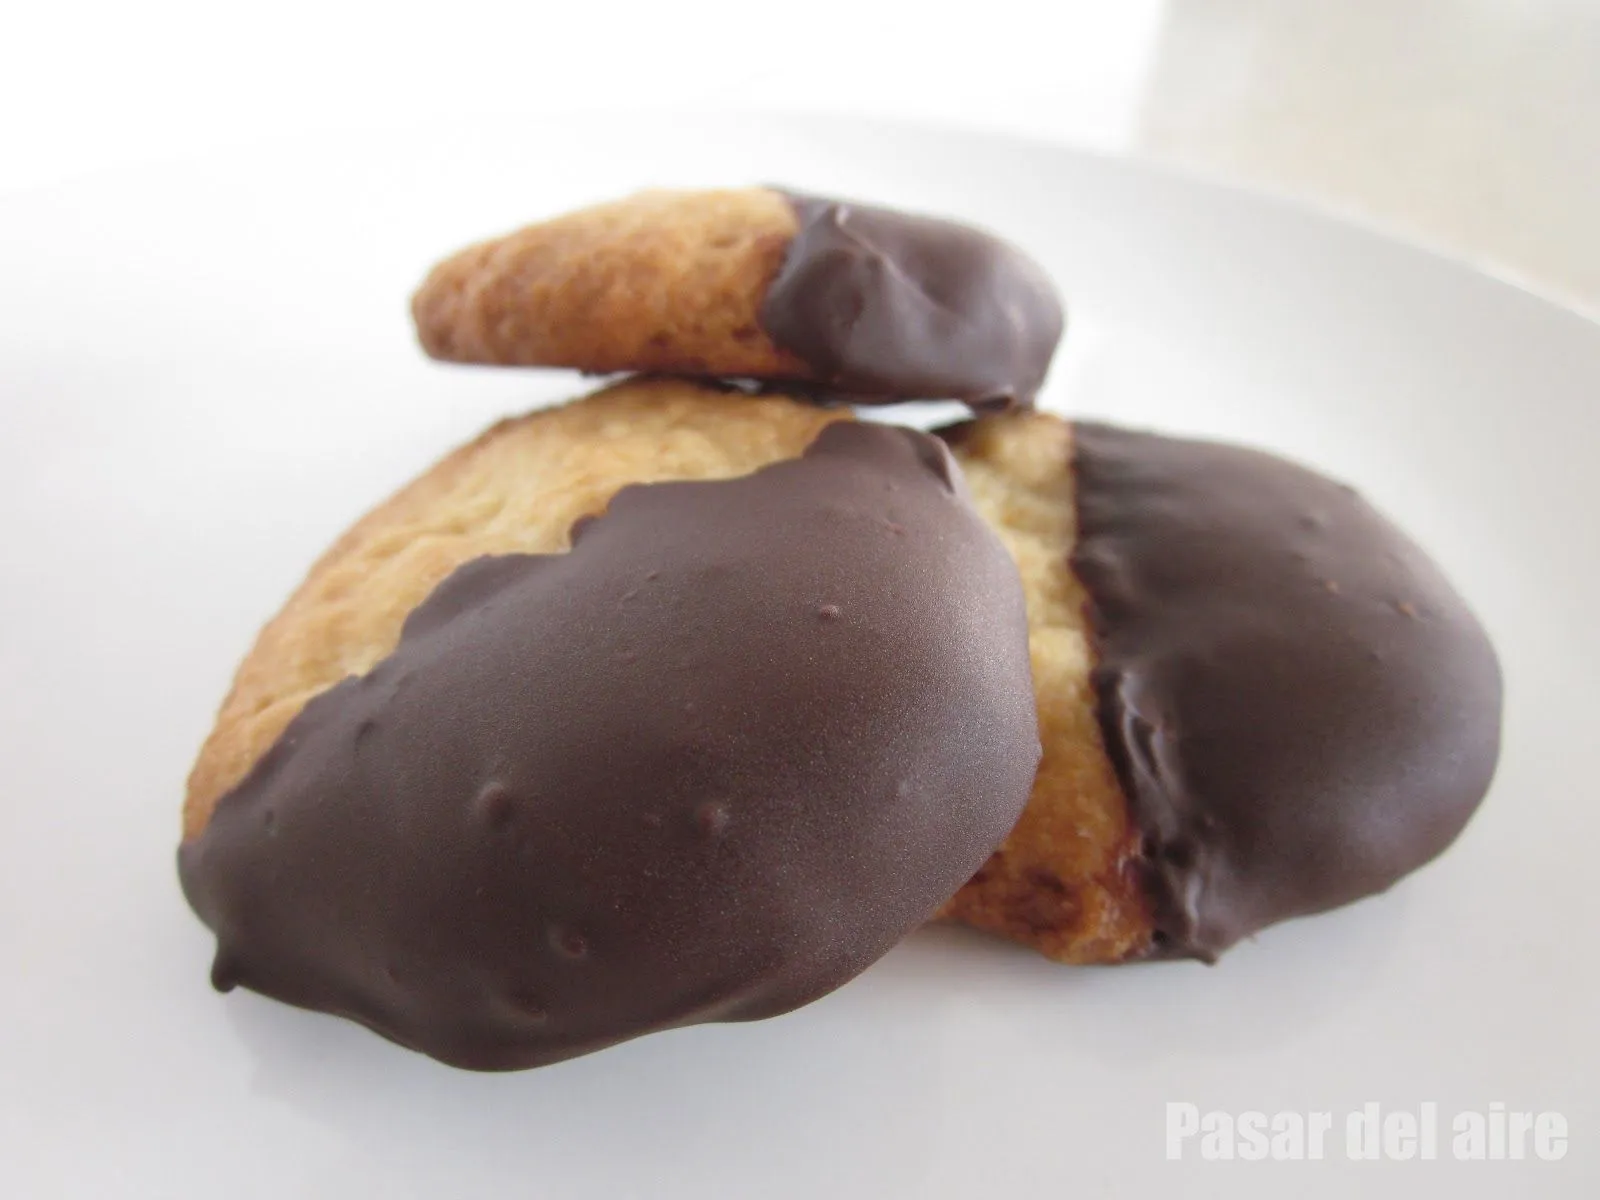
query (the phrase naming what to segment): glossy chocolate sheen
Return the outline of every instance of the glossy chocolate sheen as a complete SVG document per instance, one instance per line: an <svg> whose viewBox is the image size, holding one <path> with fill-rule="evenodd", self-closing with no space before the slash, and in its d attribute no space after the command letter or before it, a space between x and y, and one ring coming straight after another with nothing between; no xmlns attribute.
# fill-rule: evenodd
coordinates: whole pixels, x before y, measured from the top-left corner
<svg viewBox="0 0 1600 1200"><path fill-rule="evenodd" d="M219 941L213 980L359 1020L387 1037L464 1068L509 1069L548 1063L668 1026L773 1016L819 997L863 970L954 892L1007 834L1026 801L1039 754L1021 583L1006 551L969 504L958 470L938 440L909 430L850 423L831 425L805 455L736 480L625 487L602 517L579 523L571 553L483 558L462 566L410 615L397 650L370 673L314 697L179 856L185 894Z"/></svg>
<svg viewBox="0 0 1600 1200"><path fill-rule="evenodd" d="M1157 931L1153 953L1208 959L1266 925L1376 894L1438 855L1460 832L1489 787L1498 757L1502 688L1497 658L1482 628L1431 560L1351 490L1284 460L1247 449L1074 423L1078 537L1071 564L1088 591L1097 662L1093 680L1106 745L1142 830Z"/></svg>
<svg viewBox="0 0 1600 1200"><path fill-rule="evenodd" d="M862 403L917 399L955 399L985 410L1030 404L1043 381L1063 329L1064 315L1053 285L1038 264L1011 245L969 226L860 204L785 192L801 225L759 311L762 326L776 344L799 357L821 376L822 386Z"/></svg>

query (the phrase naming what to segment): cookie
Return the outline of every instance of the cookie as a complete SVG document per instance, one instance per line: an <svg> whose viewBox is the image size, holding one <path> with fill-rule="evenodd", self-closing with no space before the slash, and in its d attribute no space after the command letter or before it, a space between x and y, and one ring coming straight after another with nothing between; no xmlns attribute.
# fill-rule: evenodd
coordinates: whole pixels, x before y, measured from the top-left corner
<svg viewBox="0 0 1600 1200"><path fill-rule="evenodd" d="M370 671L398 642L403 621L447 575L468 560L484 555L553 553L569 546L569 530L580 518L602 512L616 490L629 483L738 477L775 461L799 456L825 426L850 416L775 397L731 399L714 389L682 381L646 379L624 382L577 403L502 421L470 444L456 450L353 527L323 556L245 658L188 778L183 831L190 838L203 829L218 798L237 784L310 698L345 678Z"/></svg>
<svg viewBox="0 0 1600 1200"><path fill-rule="evenodd" d="M641 371L802 383L857 402L954 398L985 409L1029 404L1044 380L1064 319L1054 288L1039 266L1009 244L966 225L763 187L728 191L648 192L558 218L466 249L436 266L412 299L418 337L428 354L446 361L573 368L594 373Z"/></svg>
<svg viewBox="0 0 1600 1200"><path fill-rule="evenodd" d="M1069 424L1055 416L1036 412L986 419L943 431L962 467L977 508L1004 541L1019 570L1027 599L1031 657L1043 754L1028 806L1006 842L942 910L941 915L1026 944L1064 962L1116 962L1146 954L1154 931L1152 905L1139 872L1141 836L1104 746L1090 682L1095 656L1086 618L1088 598L1068 562L1077 535Z"/></svg>
<svg viewBox="0 0 1600 1200"><path fill-rule="evenodd" d="M1415 544L1349 489L1281 458L1238 447L1164 437L1033 413L986 418L945 431L985 517L1008 544L1024 579L1044 755L1031 800L1012 836L942 912L1072 963L1183 955L1208 961L1266 925L1336 907L1384 890L1443 851L1458 835L1490 787L1498 754L1503 685L1497 659L1481 626L1439 570Z"/></svg>
<svg viewBox="0 0 1600 1200"><path fill-rule="evenodd" d="M356 1019L391 1039L462 1067L500 1070L541 1065L675 1025L769 1017L807 1003L853 977L934 912L1015 825L1040 757L1022 588L1012 560L973 507L945 444L915 430L847 420L796 401L644 380L496 427L380 507L330 551L251 653L193 779L179 871L188 900L218 938L213 981Z"/></svg>

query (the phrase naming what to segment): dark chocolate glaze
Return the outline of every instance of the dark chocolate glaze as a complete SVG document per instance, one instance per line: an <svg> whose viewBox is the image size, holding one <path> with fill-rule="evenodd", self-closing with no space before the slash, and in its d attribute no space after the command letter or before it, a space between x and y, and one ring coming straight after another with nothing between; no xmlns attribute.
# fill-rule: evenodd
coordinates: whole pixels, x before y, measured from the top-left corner
<svg viewBox="0 0 1600 1200"><path fill-rule="evenodd" d="M1071 564L1087 591L1097 661L1093 681L1105 742L1145 839L1143 863L1155 909L1155 953L1208 960L1266 925L1378 893L1436 856L1454 840L1485 795L1498 757L1502 688L1496 656L1479 622L1425 554L1350 489L1277 457L1237 447L1169 438L1082 422L1073 424L1078 537Z"/></svg>
<svg viewBox="0 0 1600 1200"><path fill-rule="evenodd" d="M314 697L178 857L185 894L219 941L213 981L356 1019L393 1040L465 1068L512 1069L552 1062L668 1026L770 1017L821 996L866 968L955 891L1007 834L1026 801L1039 754L1021 583L1007 553L971 507L955 465L937 439L905 429L836 423L804 455L736 480L625 487L602 517L579 523L571 553L480 558L461 567L409 616L398 648L375 669Z"/></svg>
<svg viewBox="0 0 1600 1200"><path fill-rule="evenodd" d="M801 225L762 304L759 321L772 340L816 370L824 387L862 403L920 399L955 399L982 410L1031 404L1044 379L1063 328L1063 312L1055 289L1041 267L1018 249L986 233L957 223L880 208L783 191Z"/></svg>

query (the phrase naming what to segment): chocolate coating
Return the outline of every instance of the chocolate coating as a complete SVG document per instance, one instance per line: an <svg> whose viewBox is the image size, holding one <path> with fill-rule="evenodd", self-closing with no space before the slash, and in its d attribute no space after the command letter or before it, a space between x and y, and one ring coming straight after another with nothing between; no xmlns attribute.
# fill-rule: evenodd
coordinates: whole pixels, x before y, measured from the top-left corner
<svg viewBox="0 0 1600 1200"><path fill-rule="evenodd" d="M1039 754L1021 583L1003 547L970 506L956 466L937 440L906 429L837 423L804 455L739 479L625 487L604 516L579 523L571 553L480 558L459 568L407 619L399 646L377 668L314 697L178 856L184 892L219 941L213 980L359 1020L391 1039L465 1068L506 1069L540 1065L673 1025L770 1017L819 997L863 970L954 892L1004 837L1024 806Z"/></svg>
<svg viewBox="0 0 1600 1200"><path fill-rule="evenodd" d="M1156 953L1210 959L1270 923L1331 908L1383 890L1445 849L1460 832L1489 787L1498 757L1502 688L1497 659L1483 629L1425 553L1349 489L1282 459L1247 449L1074 423L1074 463L1079 533L1071 564L1088 591L1097 665L1092 676L1105 742L1146 842L1143 863L1155 909Z"/></svg>
<svg viewBox="0 0 1600 1200"><path fill-rule="evenodd" d="M1060 299L1042 268L1018 249L986 233L956 223L859 204L785 192L801 225L763 302L759 321L773 341L817 370L825 386L863 403L914 399L955 399L986 410L1030 405L1044 379L1064 325Z"/></svg>

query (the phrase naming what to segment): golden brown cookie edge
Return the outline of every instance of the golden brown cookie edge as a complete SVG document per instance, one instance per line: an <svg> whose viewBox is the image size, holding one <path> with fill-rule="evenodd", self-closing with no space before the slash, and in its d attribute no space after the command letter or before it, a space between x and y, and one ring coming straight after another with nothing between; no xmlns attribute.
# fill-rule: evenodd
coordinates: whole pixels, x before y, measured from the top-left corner
<svg viewBox="0 0 1600 1200"><path fill-rule="evenodd" d="M945 431L982 515L1004 540L1022 574L1029 611L1030 637L1043 756L1029 803L1012 834L968 884L942 908L940 915L1023 944L1067 963L1118 962L1147 953L1153 931L1153 912L1137 872L1142 838L1102 738L1090 675L1094 660L1086 616L1087 597L1069 564L1076 533L1070 423L1049 413L1027 412L979 418Z"/></svg>
<svg viewBox="0 0 1600 1200"><path fill-rule="evenodd" d="M419 340L428 355L444 361L495 365L565 367L598 374L636 371L807 382L816 378L804 361L778 347L760 326L759 309L799 227L790 200L769 188L702 191L649 191L562 215L468 247L434 266L412 298L412 312Z"/></svg>

